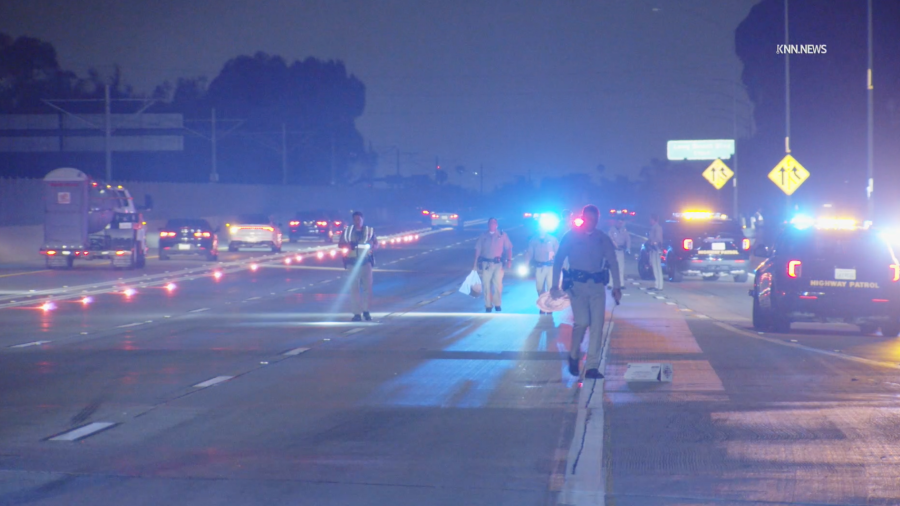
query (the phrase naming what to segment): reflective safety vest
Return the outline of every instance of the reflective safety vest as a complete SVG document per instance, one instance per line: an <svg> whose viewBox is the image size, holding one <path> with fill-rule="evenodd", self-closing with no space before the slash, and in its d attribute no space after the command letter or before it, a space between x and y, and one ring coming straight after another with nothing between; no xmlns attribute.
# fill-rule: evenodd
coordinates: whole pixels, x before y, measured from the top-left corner
<svg viewBox="0 0 900 506"><path fill-rule="evenodd" d="M370 244L370 243L374 237L374 228L367 226L363 226L363 240L358 242L359 245L366 244ZM348 243L354 242L355 237L354 234L356 230L354 225L350 225L345 228L343 238ZM351 248L348 252L346 256L352 258L357 258L359 248Z"/></svg>

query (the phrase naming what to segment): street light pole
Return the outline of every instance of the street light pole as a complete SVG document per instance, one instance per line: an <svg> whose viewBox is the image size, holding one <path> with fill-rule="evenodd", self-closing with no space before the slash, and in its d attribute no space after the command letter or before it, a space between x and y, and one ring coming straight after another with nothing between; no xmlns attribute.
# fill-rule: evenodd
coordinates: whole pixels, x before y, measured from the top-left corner
<svg viewBox="0 0 900 506"><path fill-rule="evenodd" d="M874 219L874 170L873 166L874 160L874 100L873 77L873 55L872 0L868 0L867 5L867 48L868 52L867 59L867 160L867 212L869 221Z"/></svg>
<svg viewBox="0 0 900 506"><path fill-rule="evenodd" d="M790 97L790 75L789 52L785 51L784 57L785 61L785 150L787 155L791 154L790 143L791 130ZM785 46L789 46L789 0L784 0L784 24ZM791 199L790 195L786 195L787 212L790 213Z"/></svg>

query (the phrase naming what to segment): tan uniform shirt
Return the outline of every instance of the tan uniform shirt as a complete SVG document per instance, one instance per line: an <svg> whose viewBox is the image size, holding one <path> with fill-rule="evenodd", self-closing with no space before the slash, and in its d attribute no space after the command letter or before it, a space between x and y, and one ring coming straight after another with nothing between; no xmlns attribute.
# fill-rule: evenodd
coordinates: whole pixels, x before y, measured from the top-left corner
<svg viewBox="0 0 900 506"><path fill-rule="evenodd" d="M599 272L607 268L610 270L610 275L614 288L621 288L618 263L615 253L615 247L608 235L599 230L594 230L589 233L581 232L573 230L564 236L555 259L552 286L559 286L559 276L564 260L568 258L570 269L585 271L591 273Z"/></svg>
<svg viewBox="0 0 900 506"><path fill-rule="evenodd" d="M559 247L559 242L554 236L548 235L542 239L538 236L532 238L529 243L525 256L526 263L533 261L543 263L553 261Z"/></svg>
<svg viewBox="0 0 900 506"><path fill-rule="evenodd" d="M498 230L494 233L486 232L477 239L475 246L477 256L490 259L499 258L503 259L506 251L506 258L511 257L512 251L512 245L506 233Z"/></svg>
<svg viewBox="0 0 900 506"><path fill-rule="evenodd" d="M663 237L662 227L657 223L650 227L648 238L650 243L657 245L661 248L662 247Z"/></svg>
<svg viewBox="0 0 900 506"><path fill-rule="evenodd" d="M611 228L608 234L614 245L618 249L624 249L631 250L631 242L630 235L627 231L623 225L622 229L615 227Z"/></svg>

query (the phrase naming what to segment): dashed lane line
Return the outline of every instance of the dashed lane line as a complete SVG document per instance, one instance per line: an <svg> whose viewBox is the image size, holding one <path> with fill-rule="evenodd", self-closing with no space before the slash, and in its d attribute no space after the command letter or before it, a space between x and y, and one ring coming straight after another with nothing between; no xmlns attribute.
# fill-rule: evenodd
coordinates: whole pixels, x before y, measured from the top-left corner
<svg viewBox="0 0 900 506"><path fill-rule="evenodd" d="M308 347L300 347L288 351L283 353L282 355L285 356L296 356L306 352L310 350L310 348Z"/></svg>
<svg viewBox="0 0 900 506"><path fill-rule="evenodd" d="M116 425L116 423L110 422L94 422L75 429L49 438L50 441L77 441L112 427Z"/></svg>
<svg viewBox="0 0 900 506"><path fill-rule="evenodd" d="M46 340L44 341L37 341L26 343L14 345L10 346L10 348L23 348L35 346L41 346L41 345L50 343L53 341Z"/></svg>
<svg viewBox="0 0 900 506"><path fill-rule="evenodd" d="M200 383L193 386L196 388L206 388L229 380L233 378L233 376L218 376Z"/></svg>
<svg viewBox="0 0 900 506"><path fill-rule="evenodd" d="M197 313L207 311L211 309L209 308L200 308L193 310L187 312L192 313Z"/></svg>

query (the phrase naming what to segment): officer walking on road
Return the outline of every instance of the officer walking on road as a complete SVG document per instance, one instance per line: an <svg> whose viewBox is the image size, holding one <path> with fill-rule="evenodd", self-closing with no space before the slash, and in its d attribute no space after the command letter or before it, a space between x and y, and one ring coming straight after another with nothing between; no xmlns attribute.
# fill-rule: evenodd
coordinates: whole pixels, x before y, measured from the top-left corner
<svg viewBox="0 0 900 506"><path fill-rule="evenodd" d="M663 247L663 233L662 228L659 223L659 218L657 214L650 215L650 228L648 236L648 251L650 263L653 271L655 283L655 290L663 290L663 274L661 264L661 254Z"/></svg>
<svg viewBox="0 0 900 506"><path fill-rule="evenodd" d="M626 230L624 220L619 218L611 229L608 234L616 249L616 256L619 270L620 286L625 290L625 257L626 251L630 256L631 252L631 242L630 233Z"/></svg>
<svg viewBox="0 0 900 506"><path fill-rule="evenodd" d="M489 313L493 310L501 312L504 268L510 268L512 259L512 245L506 233L498 229L498 222L496 218L489 218L488 223L488 230L477 239L475 247L475 269L481 278L484 295L485 307L485 312Z"/></svg>
<svg viewBox="0 0 900 506"><path fill-rule="evenodd" d="M615 247L609 237L597 228L600 213L596 206L588 205L582 211L583 224L564 235L554 262L551 297L561 298L564 291L558 288L564 260L568 259L570 267L565 278L564 290L569 296L574 319L571 350L568 361L569 371L573 376L578 376L582 342L588 327L590 328L590 342L585 366L586 370L585 377L593 379L602 379L603 375L599 370L602 347L602 339L606 300L606 287L611 277L613 284L612 294L617 304L621 301L621 288L618 265L615 253Z"/></svg>
<svg viewBox="0 0 900 506"><path fill-rule="evenodd" d="M345 269L350 269L350 291L354 315L352 321L371 320L369 309L372 297L372 292L374 260L374 250L378 244L373 227L364 226L364 217L362 212L357 211L352 214L353 224L346 227L339 242L339 247L346 252L343 258Z"/></svg>
<svg viewBox="0 0 900 506"><path fill-rule="evenodd" d="M559 243L555 237L547 233L545 229L541 228L536 236L531 239L525 254L525 260L535 269L536 288L539 296L548 291L551 287L553 265L553 261L559 247ZM541 315L548 314L543 311L539 311Z"/></svg>

